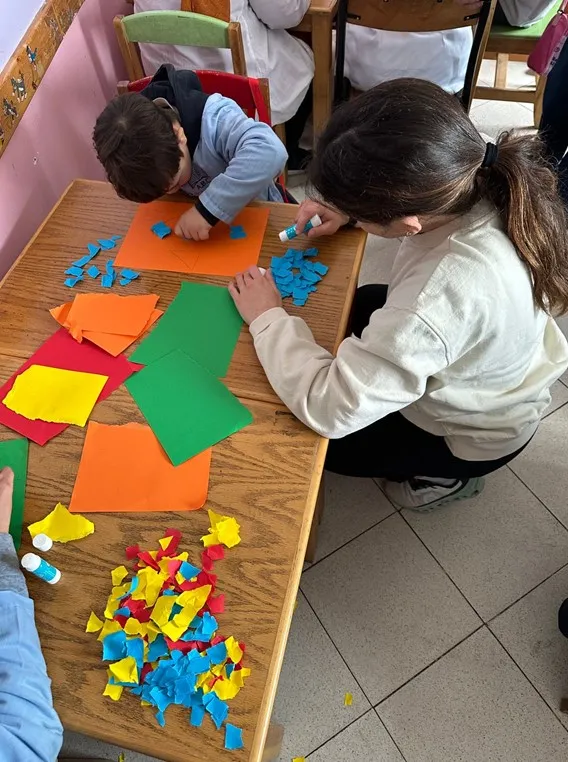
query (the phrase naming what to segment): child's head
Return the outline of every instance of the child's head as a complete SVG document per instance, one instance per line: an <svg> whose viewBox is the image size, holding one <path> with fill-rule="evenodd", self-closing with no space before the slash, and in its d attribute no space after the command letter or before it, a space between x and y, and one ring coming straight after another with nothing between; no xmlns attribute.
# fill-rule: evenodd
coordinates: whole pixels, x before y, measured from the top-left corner
<svg viewBox="0 0 568 762"><path fill-rule="evenodd" d="M178 119L177 111L163 101L156 103L137 93L127 93L116 97L108 104L98 118L94 129L93 140L98 157L105 169L108 178L120 196L136 202L148 202L156 199L165 193L173 193L188 181L191 174L191 162L185 134Z"/></svg>
<svg viewBox="0 0 568 762"><path fill-rule="evenodd" d="M536 305L551 311L568 312L568 227L565 211L556 189L556 177L542 158L540 141L537 137L501 133L488 166L484 168L487 146L456 98L434 84L414 79L399 79L382 84L347 103L333 114L319 141L315 158L310 171L312 183L325 202L358 221L370 232L389 237L418 233L438 218L464 214L483 198L490 200L500 212L507 233L531 272Z"/></svg>

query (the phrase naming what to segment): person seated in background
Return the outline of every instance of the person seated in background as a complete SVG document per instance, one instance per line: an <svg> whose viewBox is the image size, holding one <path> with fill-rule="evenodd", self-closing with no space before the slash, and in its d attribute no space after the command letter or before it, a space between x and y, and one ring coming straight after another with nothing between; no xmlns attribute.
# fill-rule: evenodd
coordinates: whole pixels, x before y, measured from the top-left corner
<svg viewBox="0 0 568 762"><path fill-rule="evenodd" d="M286 123L286 144L290 159L290 168L296 168L305 157L298 147L300 139L311 110L311 83L314 71L313 55L309 45L285 31L298 25L310 6L309 0L230 0L230 16L232 21L240 22L248 76L269 79L272 123L276 125ZM140 45L142 62L147 75L154 74L162 63L172 63L176 68L197 70L206 69L233 72L230 50L160 45L147 43ZM181 0L134 0L134 12L155 10L180 10Z"/></svg>
<svg viewBox="0 0 568 762"><path fill-rule="evenodd" d="M148 86L140 93L133 92L117 96L105 108L96 121L93 136L96 153L119 196L137 202L150 202L165 194L182 190L198 199L195 205L181 216L174 231L178 236L199 241L208 239L211 228L220 220L228 224L253 199L284 201L283 196L273 180L281 173L287 158L285 147L269 126L247 117L235 102L218 94L203 94L197 75L190 71L177 71L168 63L160 68Z"/></svg>
<svg viewBox="0 0 568 762"><path fill-rule="evenodd" d="M50 683L42 653L34 619L34 605L28 594L25 580L21 572L12 538L8 532L11 518L14 475L10 468L5 468L0 471L0 759L4 762L54 762L62 745L63 729L53 706Z"/></svg>
<svg viewBox="0 0 568 762"><path fill-rule="evenodd" d="M527 27L535 23L541 19L551 10L553 6L558 5L558 0L499 0L496 9L493 24L506 24L517 27Z"/></svg>

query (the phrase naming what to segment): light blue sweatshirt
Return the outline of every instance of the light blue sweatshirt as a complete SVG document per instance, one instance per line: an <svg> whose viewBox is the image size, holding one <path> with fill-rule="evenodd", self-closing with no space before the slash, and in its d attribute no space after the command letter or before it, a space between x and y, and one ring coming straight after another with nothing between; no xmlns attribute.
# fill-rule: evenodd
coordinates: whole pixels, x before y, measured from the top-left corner
<svg viewBox="0 0 568 762"><path fill-rule="evenodd" d="M62 744L63 729L53 706L50 680L47 674L34 619L34 606L28 595L25 581L21 572L11 536L0 532L0 762L55 762Z"/></svg>
<svg viewBox="0 0 568 762"><path fill-rule="evenodd" d="M269 126L246 116L234 101L215 93L208 98L203 111L201 123L201 135L194 152L191 179L182 189L191 196L198 196L199 200L210 213L226 223L230 223L239 212L254 199L282 202L282 197L273 180L282 172L287 160L287 153L285 147Z"/></svg>

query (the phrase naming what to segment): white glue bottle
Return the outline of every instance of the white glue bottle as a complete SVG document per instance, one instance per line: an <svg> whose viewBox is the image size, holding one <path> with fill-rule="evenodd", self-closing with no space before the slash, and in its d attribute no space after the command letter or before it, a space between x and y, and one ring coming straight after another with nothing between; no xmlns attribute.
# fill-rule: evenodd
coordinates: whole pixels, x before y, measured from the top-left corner
<svg viewBox="0 0 568 762"><path fill-rule="evenodd" d="M48 551L53 547L53 542L51 538L47 535L43 533L39 533L32 539L32 543L34 547L44 552Z"/></svg>
<svg viewBox="0 0 568 762"><path fill-rule="evenodd" d="M61 572L56 568L44 560L34 553L27 553L22 557L21 562L22 567L50 584L55 584L61 579Z"/></svg>
<svg viewBox="0 0 568 762"><path fill-rule="evenodd" d="M308 222L302 231L297 231L296 226L294 225L280 232L279 237L280 241L285 242L293 239L301 233L306 233L313 228L322 225L322 221L319 215L315 214Z"/></svg>

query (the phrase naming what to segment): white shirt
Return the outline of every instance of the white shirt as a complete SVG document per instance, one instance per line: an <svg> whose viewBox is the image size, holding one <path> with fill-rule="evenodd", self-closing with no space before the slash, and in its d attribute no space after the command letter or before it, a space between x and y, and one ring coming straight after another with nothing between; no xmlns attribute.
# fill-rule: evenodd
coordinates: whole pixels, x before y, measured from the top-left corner
<svg viewBox="0 0 568 762"><path fill-rule="evenodd" d="M553 6L558 5L558 0L500 0L500 5L509 23L514 26L523 27L529 26L538 21L542 18L551 10Z"/></svg>
<svg viewBox="0 0 568 762"><path fill-rule="evenodd" d="M384 81L405 77L425 79L435 83L452 93L458 92L463 86L473 38L471 27L443 31L414 33L384 31L348 24L346 39L345 74L355 89L367 90Z"/></svg>
<svg viewBox="0 0 568 762"><path fill-rule="evenodd" d="M295 114L305 95L313 77L314 67L312 50L304 43L284 30L298 25L309 8L310 0L231 0L231 20L240 22L248 76L269 79L272 120L273 124L285 123ZM144 44L140 46L144 69L147 75L153 74L162 63L172 63L176 68L233 71L230 50L225 50ZM154 10L180 10L180 0L135 0L134 7L135 12Z"/></svg>
<svg viewBox="0 0 568 762"><path fill-rule="evenodd" d="M492 207L483 202L472 212L436 230L405 239L394 262L386 305L374 312L360 339L353 336L342 341L335 358L317 344L303 319L290 316L280 307L263 312L250 326L257 354L275 391L296 416L324 437L340 438L397 411L423 430L444 437L452 453L463 460L493 460L514 453L532 437L550 400L549 388L568 366L568 343L554 321L534 305L530 277Z"/></svg>

